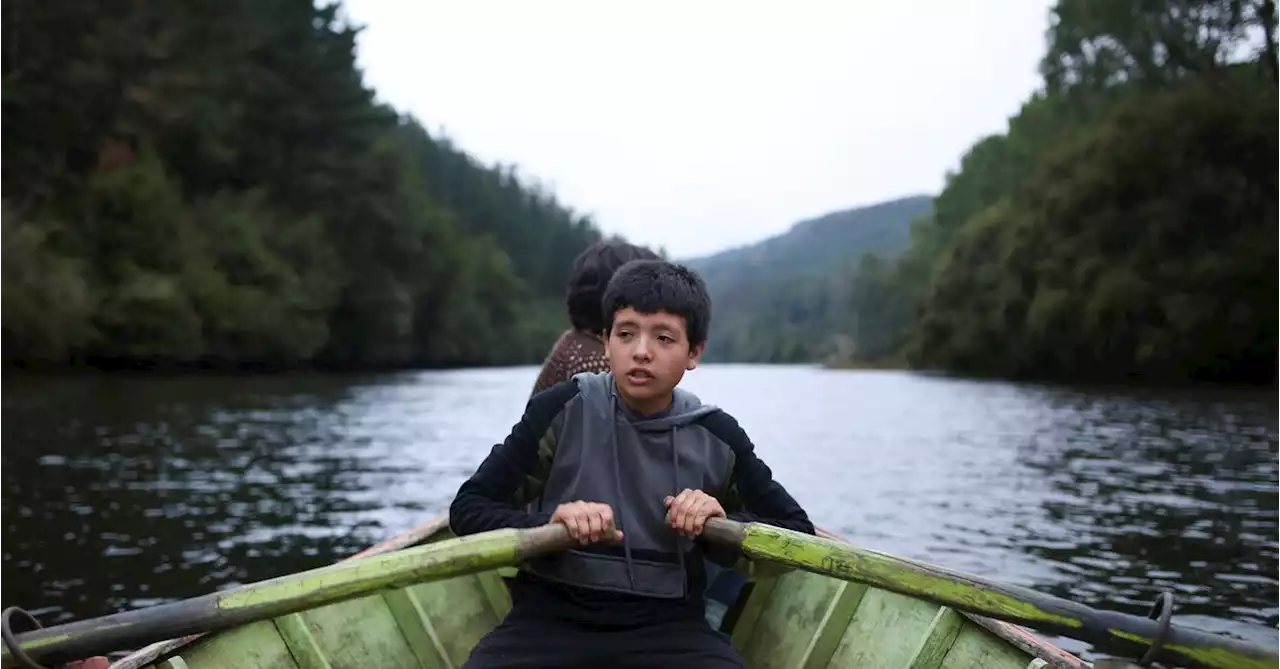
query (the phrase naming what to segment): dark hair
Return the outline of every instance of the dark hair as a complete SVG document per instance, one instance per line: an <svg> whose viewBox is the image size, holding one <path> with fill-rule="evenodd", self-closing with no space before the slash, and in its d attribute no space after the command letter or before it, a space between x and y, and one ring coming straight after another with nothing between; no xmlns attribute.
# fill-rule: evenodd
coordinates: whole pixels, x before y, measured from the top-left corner
<svg viewBox="0 0 1280 669"><path fill-rule="evenodd" d="M630 307L641 313L648 314L664 311L685 318L690 348L704 344L707 340L711 317L711 300L702 278L686 266L660 260L638 260L629 262L617 271L607 287L603 301L606 332L611 329L617 311Z"/></svg>
<svg viewBox="0 0 1280 669"><path fill-rule="evenodd" d="M602 333L606 327L604 315L601 311L602 300L607 286L617 270L629 261L639 259L657 259L659 255L645 248L614 239L596 242L578 255L573 262L566 296L566 305L574 328L595 333Z"/></svg>

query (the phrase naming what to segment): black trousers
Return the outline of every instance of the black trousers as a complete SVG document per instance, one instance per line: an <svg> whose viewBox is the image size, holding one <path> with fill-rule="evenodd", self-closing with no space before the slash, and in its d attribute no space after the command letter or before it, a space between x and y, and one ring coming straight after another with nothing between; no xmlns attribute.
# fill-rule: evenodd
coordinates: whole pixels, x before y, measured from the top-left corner
<svg viewBox="0 0 1280 669"><path fill-rule="evenodd" d="M584 627L559 619L529 615L508 616L501 624L481 639L464 665L463 669L477 669L563 667L597 667L608 669L613 667L745 669L746 665L739 653L730 645L728 636L712 629L703 618L620 629L600 629Z"/></svg>

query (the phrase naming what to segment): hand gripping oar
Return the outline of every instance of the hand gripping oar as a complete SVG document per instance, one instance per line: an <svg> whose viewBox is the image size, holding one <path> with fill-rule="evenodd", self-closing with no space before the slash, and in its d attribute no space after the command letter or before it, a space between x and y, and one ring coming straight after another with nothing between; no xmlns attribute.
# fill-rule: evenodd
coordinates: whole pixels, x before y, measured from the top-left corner
<svg viewBox="0 0 1280 669"><path fill-rule="evenodd" d="M1276 668L1277 650L1170 623L1171 607L1164 609L1159 620L1097 609L1035 591L827 539L760 524L711 519L702 534L710 540L737 547L748 557L876 587L960 610L1087 642L1108 653L1197 669ZM555 524L524 530L499 530L350 561L182 601L16 634L5 628L5 647L0 650L0 668L25 667L13 651L25 654L31 662L50 665L190 634L217 631L396 588L514 565L526 559L569 549L575 544L563 526Z"/></svg>

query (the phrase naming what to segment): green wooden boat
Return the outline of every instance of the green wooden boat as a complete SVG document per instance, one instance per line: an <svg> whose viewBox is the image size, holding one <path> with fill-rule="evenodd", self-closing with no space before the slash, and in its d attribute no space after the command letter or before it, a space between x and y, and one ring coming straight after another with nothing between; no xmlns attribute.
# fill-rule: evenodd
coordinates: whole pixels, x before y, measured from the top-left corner
<svg viewBox="0 0 1280 669"><path fill-rule="evenodd" d="M772 668L864 667L1026 669L1082 669L1091 665L1015 625L966 613L886 590L758 560L743 565L749 581L730 605L721 627L751 667ZM511 604L501 577L515 572L510 566L377 593L264 620L208 635L188 637L154 644L113 663L113 669L207 669L229 667L248 669L330 669L362 667L425 669L458 667L465 662L473 645L502 619ZM350 558L366 557L453 538L443 516Z"/></svg>
<svg viewBox="0 0 1280 669"><path fill-rule="evenodd" d="M827 533L817 537L767 525L714 518L702 530L706 540L741 551L735 570L749 581L730 598L721 626L752 667L1064 668L1075 669L1089 665L1038 638L1018 625L1086 641L1111 654L1193 669L1269 669L1280 665L1280 654L1274 646L1253 644L1172 623L1173 593L1163 593L1147 617L1104 610L978 576L856 546ZM352 667L454 667L463 662L476 642L499 622L511 606L502 579L526 560L567 550L574 545L565 527L553 524L452 538L444 517L336 564L169 603L45 628L17 606L0 610L0 669L41 667L152 643L113 666L118 669L231 667L288 669ZM1106 658L1096 661L1095 669L1137 668L1129 660Z"/></svg>

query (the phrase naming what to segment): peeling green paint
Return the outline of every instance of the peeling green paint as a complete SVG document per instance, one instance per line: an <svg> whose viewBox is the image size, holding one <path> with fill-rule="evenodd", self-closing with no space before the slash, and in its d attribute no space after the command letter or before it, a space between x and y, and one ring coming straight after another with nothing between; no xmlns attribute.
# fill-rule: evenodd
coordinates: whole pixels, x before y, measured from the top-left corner
<svg viewBox="0 0 1280 669"><path fill-rule="evenodd" d="M1081 627L1080 621L1063 615L1045 611L1034 605L992 588L965 580L958 574L843 543L754 523L746 527L743 549L751 558L775 561L809 571L923 598L964 609L976 609L994 616L1001 615L1028 621L1038 621L1071 628Z"/></svg>
<svg viewBox="0 0 1280 669"><path fill-rule="evenodd" d="M449 577L516 564L519 531L515 530L501 530L408 549L393 553L345 562L312 571L271 580L238 589L220 598L217 603L218 609L235 610L286 601L305 602L307 608L383 589L401 587L442 577Z"/></svg>
<svg viewBox="0 0 1280 669"><path fill-rule="evenodd" d="M1148 637L1114 628L1113 620L1126 614L1101 611L1024 588L992 582L988 579L828 539L752 522L743 528L742 551L752 559L767 561L877 588L990 617L1044 629L1110 647L1134 644L1141 648L1151 643ZM1181 659L1186 666L1208 669L1277 667L1276 649L1256 647L1210 633L1176 627L1165 648L1164 657ZM1134 625L1155 625L1151 620L1133 618Z"/></svg>
<svg viewBox="0 0 1280 669"><path fill-rule="evenodd" d="M37 630L20 635L20 644L39 662L55 657L78 657L103 654L123 648L136 647L169 638L221 630L308 609L317 608L385 590L481 572L517 563L523 531L509 528L353 560L190 599ZM0 649L0 669L15 668L17 659Z"/></svg>
<svg viewBox="0 0 1280 669"><path fill-rule="evenodd" d="M1162 647L1170 652L1175 652L1204 666L1216 669L1273 669L1277 666L1276 657L1263 658L1235 652L1228 648L1214 647L1192 647L1174 644L1166 644ZM1149 645L1153 639L1111 627L1108 631L1114 636L1144 645Z"/></svg>

